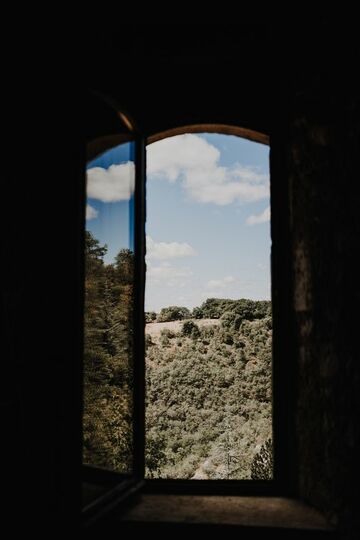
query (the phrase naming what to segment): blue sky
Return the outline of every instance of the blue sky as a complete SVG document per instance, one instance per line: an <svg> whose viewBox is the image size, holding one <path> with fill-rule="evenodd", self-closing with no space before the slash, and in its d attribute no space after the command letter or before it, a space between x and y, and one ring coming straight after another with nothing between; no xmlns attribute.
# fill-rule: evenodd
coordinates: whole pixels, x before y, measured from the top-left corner
<svg viewBox="0 0 360 540"><path fill-rule="evenodd" d="M208 297L270 299L269 147L232 136L213 134L188 134L167 139L154 143L148 147L147 164L147 217L146 232L150 240L148 244L146 298L146 310L158 310L168 305L182 305L191 308L200 304Z"/></svg>
<svg viewBox="0 0 360 540"><path fill-rule="evenodd" d="M133 195L134 183L134 143L124 143L105 152L87 164L87 228L102 245L107 243L108 251L105 257L105 263L112 263L115 257L122 248L128 248L133 250L134 235L133 222L134 199Z"/></svg>
<svg viewBox="0 0 360 540"><path fill-rule="evenodd" d="M147 147L147 259L146 310L158 310L169 305L198 306L208 297L270 299L269 147L233 136L213 134L186 134L158 141ZM107 243L109 247L106 263L110 263L121 248L133 248L132 219L134 171L133 164L133 147L129 142L111 150L88 164L87 194L88 192L87 227L102 244Z"/></svg>

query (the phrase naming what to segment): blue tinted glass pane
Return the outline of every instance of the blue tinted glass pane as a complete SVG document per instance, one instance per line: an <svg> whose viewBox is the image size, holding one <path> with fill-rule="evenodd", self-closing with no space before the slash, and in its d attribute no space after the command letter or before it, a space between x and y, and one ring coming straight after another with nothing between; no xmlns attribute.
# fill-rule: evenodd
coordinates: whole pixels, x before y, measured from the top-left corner
<svg viewBox="0 0 360 540"><path fill-rule="evenodd" d="M87 163L86 180L87 190L85 260L84 386L83 441L83 461L87 464L124 473L132 472L132 448L133 428L132 421L133 399L133 293L134 271L134 188L135 178L134 143L125 143L109 150Z"/></svg>

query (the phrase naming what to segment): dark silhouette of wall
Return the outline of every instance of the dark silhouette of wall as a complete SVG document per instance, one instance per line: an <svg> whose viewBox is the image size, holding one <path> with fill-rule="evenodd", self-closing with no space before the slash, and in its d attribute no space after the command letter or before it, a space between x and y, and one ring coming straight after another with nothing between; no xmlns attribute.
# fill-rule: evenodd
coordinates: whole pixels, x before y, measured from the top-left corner
<svg viewBox="0 0 360 540"><path fill-rule="evenodd" d="M338 48L333 26L323 25L322 32L314 34L306 50L302 52L302 65L308 63L308 69L296 82L296 91L289 116L288 156L289 170L289 217L291 225L291 248L293 260L294 302L297 341L296 354L298 377L298 394L296 406L296 419L299 465L298 474L300 495L324 511L334 523L354 533L358 512L356 505L359 439L359 428L356 411L359 407L359 371L357 346L359 291L357 285L358 263L355 259L359 248L358 235L357 180L357 165L360 145L359 106L359 90L355 75L353 62L357 55L356 46L349 38Z"/></svg>
<svg viewBox="0 0 360 540"><path fill-rule="evenodd" d="M66 527L76 514L80 497L79 476L79 370L77 362L80 353L81 271L80 259L83 186L81 182L84 153L81 83L113 97L130 112L148 135L176 126L207 122L239 125L269 134L276 145L273 172L287 178L288 206L278 210L289 233L283 247L292 283L293 359L296 370L297 391L290 406L293 423L293 465L299 496L325 512L341 531L356 535L359 426L357 413L359 376L357 329L359 298L357 183L359 139L359 96L356 73L359 58L355 34L343 21L323 19L279 25L194 26L137 25L90 35L85 43L86 56L76 56L74 41L51 54L51 66L40 54L29 70L29 60L35 58L23 47L22 61L10 66L8 82L9 123L6 129L3 224L3 312L4 316L2 413L4 461L9 480L8 502L15 515L14 528L20 523L20 517L41 526L49 516L52 525Z"/></svg>

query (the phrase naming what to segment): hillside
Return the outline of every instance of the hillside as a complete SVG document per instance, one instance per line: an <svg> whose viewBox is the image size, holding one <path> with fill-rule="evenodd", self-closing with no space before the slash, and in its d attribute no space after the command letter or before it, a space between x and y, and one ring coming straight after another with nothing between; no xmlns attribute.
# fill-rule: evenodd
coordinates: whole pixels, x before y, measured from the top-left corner
<svg viewBox="0 0 360 540"><path fill-rule="evenodd" d="M146 452L147 477L182 478L182 479L245 479L260 477L264 462L272 457L266 452L266 442L271 439L271 306L269 302L209 300L192 313L207 315L209 305L217 318L181 320L146 324L147 342L146 368L147 375ZM265 463L265 477L271 475L271 464Z"/></svg>
<svg viewBox="0 0 360 540"><path fill-rule="evenodd" d="M268 478L272 475L271 462L271 303L265 301L235 300L211 298L190 312L186 307L172 306L162 309L160 313L147 312L146 339L146 472L147 477L212 479L223 478L243 479L252 478ZM86 238L86 258L84 344L83 457L84 463L125 473L132 469L133 349L133 252L121 249L113 264L103 264L107 248L87 231Z"/></svg>
<svg viewBox="0 0 360 540"><path fill-rule="evenodd" d="M174 320L176 321L158 322L150 323L146 324L146 328L145 333L151 336L152 340L159 340L161 336L162 330L168 330L175 333L181 333L182 328L185 320ZM199 328L203 328L209 326L219 325L220 323L219 319L202 319L195 321Z"/></svg>
<svg viewBox="0 0 360 540"><path fill-rule="evenodd" d="M132 397L133 385L132 362L132 316L133 294L133 253L129 250L121 250L115 259L114 264L104 265L104 259L107 249L87 230L85 248L86 264L84 326L84 354L83 359L84 381L83 408L83 462L93 466L114 470L127 474L132 469Z"/></svg>

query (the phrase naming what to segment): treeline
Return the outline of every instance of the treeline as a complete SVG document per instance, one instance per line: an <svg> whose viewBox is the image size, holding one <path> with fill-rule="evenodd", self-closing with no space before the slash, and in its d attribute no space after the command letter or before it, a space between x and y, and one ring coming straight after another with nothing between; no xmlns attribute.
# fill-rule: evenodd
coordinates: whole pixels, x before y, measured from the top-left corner
<svg viewBox="0 0 360 540"><path fill-rule="evenodd" d="M165 328L158 339L147 335L146 404L146 468L148 477L195 479L268 479L272 478L271 409L271 346L272 336L271 303L267 301L209 299L191 313L192 319L185 319L179 333ZM202 325L194 319L195 313L200 318L221 319L213 325ZM172 306L161 311L160 316L174 311Z"/></svg>
<svg viewBox="0 0 360 540"><path fill-rule="evenodd" d="M193 318L198 319L203 319L207 318L218 319L227 312L238 315L242 319L253 320L271 316L271 301L256 301L245 299L238 300L214 298L209 298L199 307L195 307L192 311L185 307L171 306L161 309L159 314L153 311L145 313L147 323L156 322L166 322Z"/></svg>
<svg viewBox="0 0 360 540"><path fill-rule="evenodd" d="M104 264L104 256L107 250L106 245L102 246L87 230L85 241L85 290L84 355L83 448L83 457L84 463L120 471L126 473L132 468L132 388L133 384L132 351L133 319L132 314L133 298L134 264L133 253L129 250L123 250L116 256L114 264Z"/></svg>

